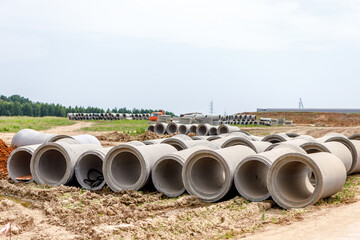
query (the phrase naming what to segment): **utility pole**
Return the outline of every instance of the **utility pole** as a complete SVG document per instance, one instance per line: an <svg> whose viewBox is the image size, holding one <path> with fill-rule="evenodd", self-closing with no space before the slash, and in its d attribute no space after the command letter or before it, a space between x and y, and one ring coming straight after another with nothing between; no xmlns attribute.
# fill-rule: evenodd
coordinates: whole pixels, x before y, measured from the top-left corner
<svg viewBox="0 0 360 240"><path fill-rule="evenodd" d="M209 106L210 108L210 114L213 114L214 112L213 104L213 100L212 98Z"/></svg>
<svg viewBox="0 0 360 240"><path fill-rule="evenodd" d="M300 97L299 104L299 109L303 109L304 107L303 103L301 98Z"/></svg>

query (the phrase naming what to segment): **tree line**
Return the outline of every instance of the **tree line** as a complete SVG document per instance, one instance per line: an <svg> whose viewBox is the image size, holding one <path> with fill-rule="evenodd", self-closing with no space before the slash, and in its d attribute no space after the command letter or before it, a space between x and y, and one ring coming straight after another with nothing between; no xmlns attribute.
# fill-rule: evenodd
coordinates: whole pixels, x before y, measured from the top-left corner
<svg viewBox="0 0 360 240"><path fill-rule="evenodd" d="M154 112L159 110L145 109L138 109L134 108L131 110L124 107L120 108L116 108L104 110L105 109L94 107L77 107L79 106L71 107L72 106L66 107L59 104L52 104L37 102L33 102L27 98L23 97L19 95L13 95L9 97L2 95L0 97L0 116L25 116L42 117L47 116L66 117L68 113L103 113L107 112L118 113L149 113ZM174 113L166 111L166 114L174 116Z"/></svg>

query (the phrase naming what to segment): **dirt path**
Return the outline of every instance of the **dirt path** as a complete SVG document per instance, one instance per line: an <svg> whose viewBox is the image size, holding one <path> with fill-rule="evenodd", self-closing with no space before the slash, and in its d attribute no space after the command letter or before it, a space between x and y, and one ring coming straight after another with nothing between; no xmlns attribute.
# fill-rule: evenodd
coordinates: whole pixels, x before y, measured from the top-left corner
<svg viewBox="0 0 360 240"><path fill-rule="evenodd" d="M264 228L255 234L246 238L248 240L256 240L260 239L275 240L287 239L298 240L349 240L360 239L360 201L352 204L342 206L336 208L324 209L306 216L304 220L283 226L273 225Z"/></svg>

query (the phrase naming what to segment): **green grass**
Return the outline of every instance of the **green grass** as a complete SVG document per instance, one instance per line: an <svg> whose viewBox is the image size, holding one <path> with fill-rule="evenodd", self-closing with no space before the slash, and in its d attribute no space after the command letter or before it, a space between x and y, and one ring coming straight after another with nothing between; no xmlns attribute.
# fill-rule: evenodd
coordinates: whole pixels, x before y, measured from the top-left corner
<svg viewBox="0 0 360 240"><path fill-rule="evenodd" d="M51 128L57 126L71 125L75 123L74 121L71 121L66 118L54 117L26 117L18 116L16 117L0 117L0 132L16 132L22 129L27 128L37 130L46 130Z"/></svg>
<svg viewBox="0 0 360 240"><path fill-rule="evenodd" d="M149 125L147 120L130 120L125 119L121 120L107 121L91 120L89 121L94 123L92 126L83 128L80 130L87 131L116 131L129 134L131 135L145 133L146 130Z"/></svg>

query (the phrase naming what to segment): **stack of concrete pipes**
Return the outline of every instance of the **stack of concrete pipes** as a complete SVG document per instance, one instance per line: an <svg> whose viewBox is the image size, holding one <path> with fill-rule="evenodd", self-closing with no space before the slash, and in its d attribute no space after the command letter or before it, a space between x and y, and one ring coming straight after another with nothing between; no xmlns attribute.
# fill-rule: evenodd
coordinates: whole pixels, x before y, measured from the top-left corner
<svg viewBox="0 0 360 240"><path fill-rule="evenodd" d="M18 134L13 138L14 143L30 144L35 143L39 145L23 146L13 151L8 160L8 171L11 178L16 182L16 178L30 173L38 184L56 185L67 184L71 185L78 184L84 188L91 190L100 189L106 184L115 192L125 189L139 190L151 186L170 197L176 197L186 192L208 202L215 202L230 196L239 194L250 201L261 201L271 197L282 208L299 208L314 204L319 200L341 191L348 174L360 172L360 135L354 135L348 138L340 134L332 133L316 139L310 136L285 133L270 135L262 138L243 132L233 132L220 135L216 138L191 138L185 135L176 135L170 138L126 143L110 148L103 148L98 144L80 144L71 138L60 138L53 136L36 136L32 143L28 134L25 141Z"/></svg>
<svg viewBox="0 0 360 240"><path fill-rule="evenodd" d="M182 124L174 122L170 123L165 123L159 122L155 124L153 124L148 126L147 131L151 131L161 135L166 134L172 135L173 134L178 133L182 134L195 133L199 136L213 136L222 134L227 133L236 132L240 132L239 128L235 126L231 126L226 124L223 124L219 126L208 124Z"/></svg>
<svg viewBox="0 0 360 240"><path fill-rule="evenodd" d="M227 115L222 117L219 123L222 124L241 125L259 125L259 123L260 122L256 121L256 115Z"/></svg>
<svg viewBox="0 0 360 240"><path fill-rule="evenodd" d="M122 119L137 120L149 120L150 116L150 114L146 113L135 114L123 113L68 113L67 115L70 121L71 120L118 120Z"/></svg>

